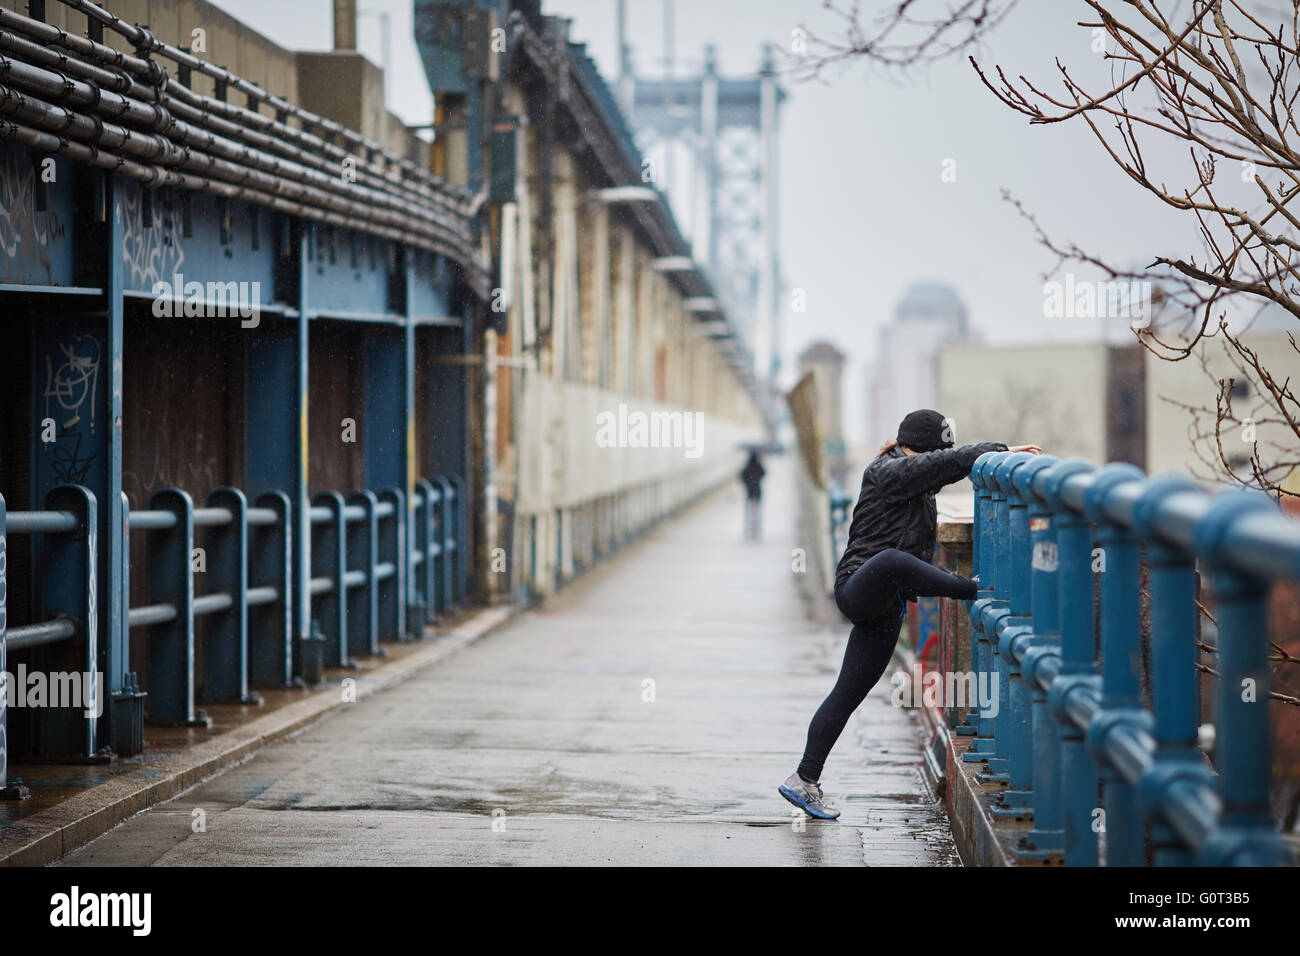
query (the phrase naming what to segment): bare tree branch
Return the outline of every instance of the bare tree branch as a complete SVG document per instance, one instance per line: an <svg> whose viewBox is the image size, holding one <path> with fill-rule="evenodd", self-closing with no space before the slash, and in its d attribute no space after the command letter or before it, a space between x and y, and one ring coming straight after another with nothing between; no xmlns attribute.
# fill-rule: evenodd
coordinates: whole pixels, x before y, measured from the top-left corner
<svg viewBox="0 0 1300 956"><path fill-rule="evenodd" d="M1242 0L1078 0L1088 17L1076 25L1091 32L1095 50L1115 67L1108 83L1093 88L1058 58L1052 86L995 67L987 72L973 55L968 57L979 81L1006 106L1036 125L1083 123L1108 159L1150 198L1187 216L1202 251L1196 255L1154 253L1144 270L1119 268L1097 253L1051 239L1015 198L1003 194L1032 225L1040 243L1057 257L1055 272L1066 266L1088 266L1114 281L1154 282L1163 321L1134 329L1138 342L1161 360L1199 362L1211 384L1214 404L1181 405L1193 421L1188 433L1209 477L1265 489L1279 496L1297 493L1289 478L1300 465L1300 404L1290 382L1269 370L1278 348L1265 357L1250 332L1266 306L1300 320L1300 148L1295 106L1300 93L1300 1L1247 4ZM805 74L815 76L828 64L855 58L889 67L908 68L972 49L1016 7L1015 0L900 0L872 19L864 21L858 1L846 8L828 0L824 5L843 25L844 36L835 42L812 38L818 51L801 62ZM1187 168L1167 170L1170 143L1186 146ZM1219 374L1210 372L1209 356L1218 358ZM1228 178L1240 168L1240 186Z"/></svg>

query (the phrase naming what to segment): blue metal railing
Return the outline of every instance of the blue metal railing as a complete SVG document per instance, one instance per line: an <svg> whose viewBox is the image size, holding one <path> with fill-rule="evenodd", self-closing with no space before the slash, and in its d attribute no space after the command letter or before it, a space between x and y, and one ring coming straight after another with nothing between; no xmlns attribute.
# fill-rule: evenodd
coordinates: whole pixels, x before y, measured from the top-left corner
<svg viewBox="0 0 1300 956"><path fill-rule="evenodd" d="M838 485L832 484L828 496L829 511L830 515L831 559L832 566L837 564L847 545L851 517L854 498L842 490Z"/></svg>
<svg viewBox="0 0 1300 956"><path fill-rule="evenodd" d="M973 557L982 588L971 608L973 669L997 677L998 704L968 713L972 743L963 760L986 765L979 778L1003 787L993 815L1034 821L1018 855L1035 860L1063 853L1066 865L1293 865L1293 851L1275 829L1269 808L1270 760L1268 595L1274 579L1300 579L1300 523L1289 519L1263 493L1241 490L1212 495L1186 478L1169 475L1150 479L1131 465L1114 464L1098 469L1080 460L1004 452L982 455L970 474L976 493ZM1197 569L1211 573L1219 632L1215 768L1198 747L1199 714ZM1146 673L1152 707L1143 703L1141 581L1144 550L1149 583L1150 659Z"/></svg>
<svg viewBox="0 0 1300 956"><path fill-rule="evenodd" d="M25 795L21 788L10 785L7 776L8 755L7 714L10 651L34 651L50 671L82 673L92 694L99 684L98 661L96 545L97 514L95 496L81 487L63 486L52 489L44 498L45 510L37 512L7 512L4 500L0 495L0 798L17 798ZM9 534L43 535L41 590L36 596L35 611L43 620L19 627L7 628L7 548ZM80 707L49 707L42 709L41 743L50 754L85 759L95 754L97 711L93 701L82 701Z"/></svg>
<svg viewBox="0 0 1300 956"><path fill-rule="evenodd" d="M238 488L218 488L201 508L181 489L163 489L152 496L147 510L122 509L128 533L147 534L148 604L129 608L129 575L123 579L122 629L148 628L148 721L175 726L207 722L196 706L196 621L206 617L204 697L217 702L257 703L254 687L288 687L300 676L317 681L324 666L349 666L357 655L382 655L381 641L421 634L426 623L464 602L468 590L464 480L452 475L419 480L409 502L402 490L360 491L345 499L335 491L318 495L309 510L309 634L294 639L294 523L290 498L281 491L261 495L252 506ZM46 495L44 511L7 512L0 496L0 675L6 671L6 653L55 647L60 658L42 664L98 675L95 551L97 501L88 488L62 485ZM9 534L43 535L37 623L6 629L6 541ZM43 757L89 758L95 755L95 719L68 707L38 712ZM144 698L126 661L109 661L110 673L125 673L122 689L112 695L142 712ZM132 722L114 710L114 749L125 754L139 752L143 737L138 725L123 738L115 724ZM0 795L6 790L7 754L5 696L0 692ZM196 529L204 529L200 548L196 548Z"/></svg>

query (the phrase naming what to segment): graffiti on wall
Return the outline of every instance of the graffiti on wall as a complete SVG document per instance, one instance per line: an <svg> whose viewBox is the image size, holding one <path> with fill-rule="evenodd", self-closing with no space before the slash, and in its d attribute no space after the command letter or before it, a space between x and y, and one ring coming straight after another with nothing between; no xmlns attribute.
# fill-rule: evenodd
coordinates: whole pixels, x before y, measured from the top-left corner
<svg viewBox="0 0 1300 956"><path fill-rule="evenodd" d="M43 275L45 283L54 284L54 272L50 253L54 244L64 237L65 225L53 210L37 211L38 178L42 173L42 163L32 155L20 150L0 149L0 247L5 255L4 277L18 281L30 281Z"/></svg>
<svg viewBox="0 0 1300 956"><path fill-rule="evenodd" d="M81 334L57 344L55 353L44 355L45 381L42 396L44 400L42 419L52 419L54 432L52 470L56 483L85 484L95 459L96 397L101 361L101 345L92 335Z"/></svg>
<svg viewBox="0 0 1300 956"><path fill-rule="evenodd" d="M156 282L170 282L175 274L180 271L184 258L180 217L166 200L155 201L150 224L145 224L145 193L141 188L131 187L123 190L120 209L122 217L124 278L127 289L151 290Z"/></svg>

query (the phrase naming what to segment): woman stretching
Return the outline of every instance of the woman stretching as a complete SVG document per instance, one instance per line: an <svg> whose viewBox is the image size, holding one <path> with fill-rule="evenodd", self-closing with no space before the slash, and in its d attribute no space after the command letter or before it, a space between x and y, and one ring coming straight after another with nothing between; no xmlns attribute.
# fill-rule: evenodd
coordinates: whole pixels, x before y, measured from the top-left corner
<svg viewBox="0 0 1300 956"><path fill-rule="evenodd" d="M817 819L836 819L841 812L825 802L819 782L824 762L851 715L885 671L897 642L908 602L925 595L974 600L979 578L970 579L943 571L930 563L935 545L937 526L935 495L942 487L967 477L975 461L986 452L1011 450L1038 453L1038 447L986 443L954 447L947 421L938 411L924 409L910 412L900 424L896 440L887 443L864 471L860 496L853 513L847 546L837 568L834 596L838 609L853 625L836 685L812 718L802 761L778 791L789 801Z"/></svg>

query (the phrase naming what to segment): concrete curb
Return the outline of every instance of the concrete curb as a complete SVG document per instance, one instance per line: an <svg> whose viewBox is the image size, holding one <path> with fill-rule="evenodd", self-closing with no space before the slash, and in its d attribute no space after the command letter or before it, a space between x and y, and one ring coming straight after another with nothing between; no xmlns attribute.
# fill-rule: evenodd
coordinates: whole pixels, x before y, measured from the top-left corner
<svg viewBox="0 0 1300 956"><path fill-rule="evenodd" d="M987 765L962 760L974 738L950 734L941 711L924 705L918 708L927 739L926 758L921 768L928 787L945 805L953 838L964 865L1005 867L1060 864L1060 857L1053 857L1046 861L1020 861L1014 850L1031 828L1031 824L1020 819L998 819L991 813L1003 786L983 783L977 776ZM897 665L911 674L918 664L915 656L905 649L897 648L894 657Z"/></svg>
<svg viewBox="0 0 1300 956"><path fill-rule="evenodd" d="M983 784L976 775L986 764L964 762L962 756L969 747L969 738L950 739L947 748L947 808L952 835L965 865L1006 867L1017 865L1017 861L1007 853L1007 843L1029 829L1028 824L1006 825L995 824L989 808L1001 787Z"/></svg>
<svg viewBox="0 0 1300 956"><path fill-rule="evenodd" d="M139 775L128 773L85 790L67 800L4 828L0 866L35 866L55 861L139 812L167 800L240 761L269 744L283 739L344 705L336 684L181 752L165 768L151 767ZM360 700L412 677L419 671L450 656L509 621L517 613L513 605L482 609L420 648L357 679L356 698Z"/></svg>

